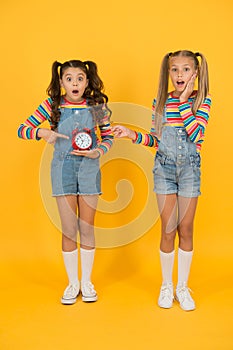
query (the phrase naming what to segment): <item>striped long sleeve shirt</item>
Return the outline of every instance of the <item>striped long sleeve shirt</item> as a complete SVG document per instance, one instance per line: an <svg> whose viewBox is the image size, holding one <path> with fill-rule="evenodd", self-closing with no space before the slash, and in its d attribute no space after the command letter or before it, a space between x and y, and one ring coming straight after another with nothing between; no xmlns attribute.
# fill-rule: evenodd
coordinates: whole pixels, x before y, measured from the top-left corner
<svg viewBox="0 0 233 350"><path fill-rule="evenodd" d="M168 96L165 107L166 115L166 124L175 127L185 127L190 140L196 144L197 153L201 151L201 146L204 140L204 136L206 127L208 122L210 109L211 105L211 99L210 95L207 96L197 111L194 117L192 110L192 105L196 96L197 92L195 90L188 99L189 100L181 103L178 97L174 96L172 92L168 94ZM132 142L142 144L146 146L158 148L159 141L155 136L155 130L153 126L155 118L155 109L156 101L154 98L152 109L152 127L150 133L144 134L140 132L136 133L136 139Z"/></svg>
<svg viewBox="0 0 233 350"><path fill-rule="evenodd" d="M18 136L23 139L27 139L40 140L38 136L38 131L41 124L47 120L50 124L52 105L52 99L48 98L41 103L33 114L22 124L20 126L18 130ZM104 108L104 116L98 126L100 133L100 137L101 138L97 137L97 151L102 155L106 153L111 147L113 142L113 135L111 130L108 110ZM72 103L63 98L61 102L60 108L82 109L89 108L85 100L81 103ZM97 126L95 126L95 132L97 135Z"/></svg>

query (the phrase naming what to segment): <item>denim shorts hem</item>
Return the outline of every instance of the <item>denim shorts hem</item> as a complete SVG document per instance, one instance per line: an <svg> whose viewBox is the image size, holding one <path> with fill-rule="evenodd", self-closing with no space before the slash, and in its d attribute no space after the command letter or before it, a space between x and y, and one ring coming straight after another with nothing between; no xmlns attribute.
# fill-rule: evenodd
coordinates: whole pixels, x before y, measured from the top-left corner
<svg viewBox="0 0 233 350"><path fill-rule="evenodd" d="M190 194L186 192L169 191L160 191L154 190L155 193L161 195L177 194L177 195L182 197L193 198L197 197L201 195L201 192L195 193L190 193Z"/></svg>
<svg viewBox="0 0 233 350"><path fill-rule="evenodd" d="M178 195L182 197L190 198L194 198L200 196L201 194L201 192L193 193L182 192L178 192Z"/></svg>
<svg viewBox="0 0 233 350"><path fill-rule="evenodd" d="M56 197L63 196L72 195L76 196L81 195L79 196L84 195L101 195L102 193L103 192L89 193L83 193L77 192L79 193L68 193L56 194L52 194L52 197Z"/></svg>
<svg viewBox="0 0 233 350"><path fill-rule="evenodd" d="M88 195L86 196L91 195L100 195L103 193L101 192L98 192L94 193L80 193L76 194L81 196L82 195Z"/></svg>
<svg viewBox="0 0 233 350"><path fill-rule="evenodd" d="M159 191L154 189L154 192L157 194L169 195L170 194L177 194L177 192L175 191Z"/></svg>

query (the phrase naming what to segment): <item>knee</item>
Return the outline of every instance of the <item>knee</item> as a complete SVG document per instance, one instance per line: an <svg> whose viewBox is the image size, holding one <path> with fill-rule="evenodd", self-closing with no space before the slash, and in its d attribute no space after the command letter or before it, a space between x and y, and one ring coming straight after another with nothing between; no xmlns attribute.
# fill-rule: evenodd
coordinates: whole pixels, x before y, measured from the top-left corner
<svg viewBox="0 0 233 350"><path fill-rule="evenodd" d="M182 224L178 225L178 234L180 238L180 239L187 240L185 239L190 239L192 237L193 233L193 225L191 224Z"/></svg>
<svg viewBox="0 0 233 350"><path fill-rule="evenodd" d="M80 242L82 246L93 247L95 246L95 241L94 230L84 231L84 232L80 230Z"/></svg>
<svg viewBox="0 0 233 350"><path fill-rule="evenodd" d="M176 234L176 230L174 230L170 232L162 231L162 240L165 242L174 242Z"/></svg>
<svg viewBox="0 0 233 350"><path fill-rule="evenodd" d="M170 251L174 250L174 246L176 233L176 230L174 230L168 233L166 232L162 232L162 234L160 244L160 249L164 252L172 252Z"/></svg>
<svg viewBox="0 0 233 350"><path fill-rule="evenodd" d="M77 225L73 224L75 225L62 225L62 232L64 236L72 240L76 240L77 238Z"/></svg>

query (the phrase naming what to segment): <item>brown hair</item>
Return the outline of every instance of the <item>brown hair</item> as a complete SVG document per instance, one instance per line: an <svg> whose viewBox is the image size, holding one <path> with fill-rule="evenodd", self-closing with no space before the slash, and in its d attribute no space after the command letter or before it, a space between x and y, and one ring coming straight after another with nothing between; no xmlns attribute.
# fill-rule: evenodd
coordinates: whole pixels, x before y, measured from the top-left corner
<svg viewBox="0 0 233 350"><path fill-rule="evenodd" d="M165 55L162 61L160 72L159 84L157 96L156 100L155 113L155 118L154 127L157 135L160 136L162 127L162 120L164 108L167 98L168 92L169 70L169 62L170 58L180 56L193 58L194 62L195 68L198 70L198 89L196 97L192 107L192 111L195 116L198 109L203 102L207 95L209 90L209 86L208 67L207 62L203 54L199 53L200 52L194 53L187 50L180 50L173 53L169 53ZM201 66L198 60L197 56L201 56Z"/></svg>

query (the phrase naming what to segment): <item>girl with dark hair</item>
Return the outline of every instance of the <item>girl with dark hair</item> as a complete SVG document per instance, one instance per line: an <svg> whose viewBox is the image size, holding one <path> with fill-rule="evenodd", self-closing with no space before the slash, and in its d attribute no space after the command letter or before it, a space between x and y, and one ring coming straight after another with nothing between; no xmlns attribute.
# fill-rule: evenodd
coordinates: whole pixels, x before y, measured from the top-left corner
<svg viewBox="0 0 233 350"><path fill-rule="evenodd" d="M162 62L157 98L153 101L152 127L150 134L143 134L119 125L114 127L113 131L116 137L129 137L134 143L157 148L153 171L154 175L154 190L157 196L158 207L160 212L162 227L160 247L160 257L163 281L158 301L158 305L163 308L171 308L174 300L172 276L175 251L175 242L176 232L178 232L179 241L178 256L178 282L176 288L176 297L182 309L187 311L195 309L195 303L191 296L187 285L193 253L193 224L198 198L200 194L200 153L208 120L211 103L211 98L209 94L208 69L205 57L200 53L195 53L184 50L166 54ZM175 90L168 93L169 76ZM198 76L198 89L194 91L194 83ZM200 64L198 58L202 59Z"/></svg>
<svg viewBox="0 0 233 350"><path fill-rule="evenodd" d="M110 126L111 111L107 107L108 98L103 92L104 86L98 74L96 64L91 61L70 60L62 64L56 61L52 64L52 78L47 91L49 98L42 102L36 110L18 129L18 137L25 139L43 140L54 145L54 153L51 168L52 191L56 199L62 227L62 252L69 283L60 301L64 304L74 304L81 289L82 300L86 302L97 301L97 294L91 281L91 275L95 252L94 219L98 200L98 196L101 192L99 157L106 153L112 145L113 138ZM80 284L78 277L78 259L77 236L78 230L80 235L80 249L82 276ZM47 119L50 124L50 129L39 126Z"/></svg>

